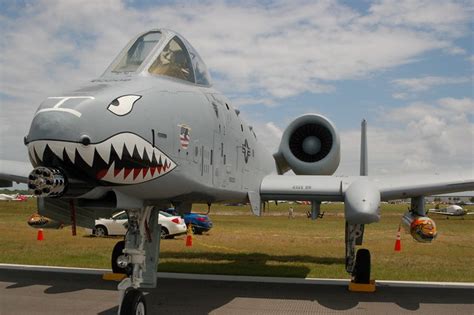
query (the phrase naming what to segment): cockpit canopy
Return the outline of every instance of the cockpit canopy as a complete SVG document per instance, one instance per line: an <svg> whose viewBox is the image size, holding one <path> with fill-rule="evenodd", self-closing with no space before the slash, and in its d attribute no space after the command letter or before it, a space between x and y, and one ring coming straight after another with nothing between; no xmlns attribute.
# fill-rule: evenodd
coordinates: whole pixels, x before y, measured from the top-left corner
<svg viewBox="0 0 474 315"><path fill-rule="evenodd" d="M128 44L106 71L103 75L118 74L147 73L151 75L160 75L186 81L195 84L206 86L211 86L210 76L206 66L198 54L194 49L186 40L175 33L167 30L152 30L139 36Z"/></svg>

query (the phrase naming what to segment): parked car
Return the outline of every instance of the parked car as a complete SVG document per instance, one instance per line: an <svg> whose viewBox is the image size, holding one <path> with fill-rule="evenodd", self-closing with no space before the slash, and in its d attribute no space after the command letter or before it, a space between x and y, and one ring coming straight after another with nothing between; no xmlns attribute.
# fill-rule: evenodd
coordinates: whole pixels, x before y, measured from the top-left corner
<svg viewBox="0 0 474 315"><path fill-rule="evenodd" d="M95 221L95 227L90 233L98 237L109 235L126 235L128 220L127 214L124 210L116 213L110 218L106 219L102 218ZM185 234L187 230L187 227L184 220L179 216L174 216L164 211L160 211L158 221L162 225L161 230L161 238L172 238L175 236Z"/></svg>
<svg viewBox="0 0 474 315"><path fill-rule="evenodd" d="M184 220L187 227L190 223L194 234L201 234L208 231L213 227L213 223L207 215L195 213L187 213L189 214L184 214ZM169 214L173 215L178 216L179 214L177 210L173 208L169 208L163 211L167 212Z"/></svg>

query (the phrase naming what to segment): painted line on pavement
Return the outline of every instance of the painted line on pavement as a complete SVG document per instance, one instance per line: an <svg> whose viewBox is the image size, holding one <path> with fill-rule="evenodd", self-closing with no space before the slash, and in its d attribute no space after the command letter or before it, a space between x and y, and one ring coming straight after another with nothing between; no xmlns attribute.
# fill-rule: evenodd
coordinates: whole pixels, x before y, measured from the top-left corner
<svg viewBox="0 0 474 315"><path fill-rule="evenodd" d="M213 281L248 282L269 283L294 284L344 285L348 285L350 280L346 279L303 278L272 277L250 276L218 275L204 274L175 273L164 272L158 272L156 277L161 278L190 280ZM79 274L100 275L112 271L109 269L80 268L72 267L44 266L38 265L30 265L10 264L0 263L0 269L9 270L20 270L46 272L68 273ZM413 281L377 280L376 281L377 286L382 287L407 287L430 288L445 288L474 289L474 283L466 282L435 282Z"/></svg>

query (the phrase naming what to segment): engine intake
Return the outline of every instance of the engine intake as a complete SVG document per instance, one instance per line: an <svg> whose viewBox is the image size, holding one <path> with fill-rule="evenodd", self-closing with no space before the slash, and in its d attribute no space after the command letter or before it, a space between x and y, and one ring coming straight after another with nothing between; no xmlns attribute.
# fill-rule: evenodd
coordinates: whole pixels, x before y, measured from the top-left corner
<svg viewBox="0 0 474 315"><path fill-rule="evenodd" d="M291 169L298 175L330 175L334 173L338 166L340 161L340 143L339 136L332 122L323 116L315 114L306 114L294 120L285 130L278 151L274 156L279 174L282 174Z"/></svg>

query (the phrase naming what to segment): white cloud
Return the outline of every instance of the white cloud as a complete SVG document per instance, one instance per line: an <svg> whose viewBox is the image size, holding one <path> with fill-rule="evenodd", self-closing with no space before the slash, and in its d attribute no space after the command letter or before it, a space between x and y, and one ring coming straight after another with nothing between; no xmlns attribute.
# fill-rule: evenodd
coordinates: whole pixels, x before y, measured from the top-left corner
<svg viewBox="0 0 474 315"><path fill-rule="evenodd" d="M429 29L434 30L438 33L456 35L465 31L468 26L465 23L466 19L470 19L472 15L472 7L466 7L460 2L440 0L382 0L372 5L369 10L373 14L369 17L380 23L397 26L410 28Z"/></svg>
<svg viewBox="0 0 474 315"><path fill-rule="evenodd" d="M205 58L213 71L232 83L233 89L260 91L265 95L277 98L285 97L304 92L326 93L335 90L328 81L356 78L409 62L422 53L434 49L451 47L450 41L457 36L436 34L441 25L458 28L469 21L461 5L454 3L443 4L426 2L421 5L407 2L402 5L384 2L372 5L369 15L363 15L347 7L331 1L324 1L316 3L302 2L297 5L279 2L269 6L228 4L224 2L217 2L187 5L163 5L140 11L126 7L119 1L41 1L31 4L17 19L4 19L5 28L5 42L2 60L3 77L1 89L11 91L19 80L24 79L22 69L28 69L31 77L24 89L43 91L49 91L60 83L62 88L67 81L72 86L77 82L100 74L107 64L132 35L152 27L162 26L178 30L192 42ZM415 9L428 15L421 21L412 17ZM74 80L62 80L72 72ZM442 23L433 21L443 15ZM73 63L68 62L61 57L68 57ZM386 21L387 13L391 17L390 22Z"/></svg>
<svg viewBox="0 0 474 315"><path fill-rule="evenodd" d="M474 99L468 98L442 98L431 104L417 102L395 109L388 109L382 112L376 120L368 123L369 175L379 175L411 173L426 173L458 171L463 172L474 172L474 124L472 120L472 114L474 110ZM341 142L341 163L336 174L353 175L359 175L360 130L356 130L344 130L340 132ZM254 124L258 137L264 136L264 144L271 153L276 152L285 126L278 126L271 122L267 123L262 122Z"/></svg>
<svg viewBox="0 0 474 315"><path fill-rule="evenodd" d="M394 99L404 100L408 98L410 96L406 93L393 93L392 96Z"/></svg>
<svg viewBox="0 0 474 315"><path fill-rule="evenodd" d="M430 89L436 86L452 84L461 84L470 82L472 78L466 77L452 77L430 76L423 76L425 77L411 78L406 78L393 80L392 83L396 86L407 90L412 92L416 92L425 91Z"/></svg>
<svg viewBox="0 0 474 315"><path fill-rule="evenodd" d="M450 47L445 49L445 50L448 54L455 55L462 55L466 54L466 50L460 47L454 46Z"/></svg>
<svg viewBox="0 0 474 315"><path fill-rule="evenodd" d="M335 81L363 78L400 65L412 62L427 52L438 49L444 50L454 46L453 42L468 31L470 16L462 3L446 1L408 1L398 2L380 1L370 6L368 13L362 13L333 1L287 3L277 2L265 5L217 1L190 4L158 5L141 10L128 7L120 0L98 1L44 1L30 2L13 17L3 15L0 19L2 34L0 62L0 100L2 109L0 146L10 148L0 152L0 158L25 159L25 151L22 142L36 107L47 96L72 87L100 75L112 59L133 35L151 28L164 27L175 29L189 39L218 78L216 87L232 93L240 105L251 104L249 98L256 95L254 104L274 105L279 99L307 92L316 93L335 93Z"/></svg>
<svg viewBox="0 0 474 315"><path fill-rule="evenodd" d="M472 116L474 113L474 100L471 98L464 98L460 99L452 98L443 98L438 101L439 105L449 110L454 111L460 113L465 113Z"/></svg>
<svg viewBox="0 0 474 315"><path fill-rule="evenodd" d="M388 109L381 115L379 122L375 128L369 126L369 144L371 148L371 162L376 168L372 170L377 173L379 166L386 169L385 165L392 166L391 173L419 171L436 171L457 170L470 172L474 171L474 124L472 120L472 113L474 109L474 100L470 98L457 99L453 98L445 98L429 104L419 102L395 109ZM391 124L388 128L378 127L390 120Z"/></svg>

